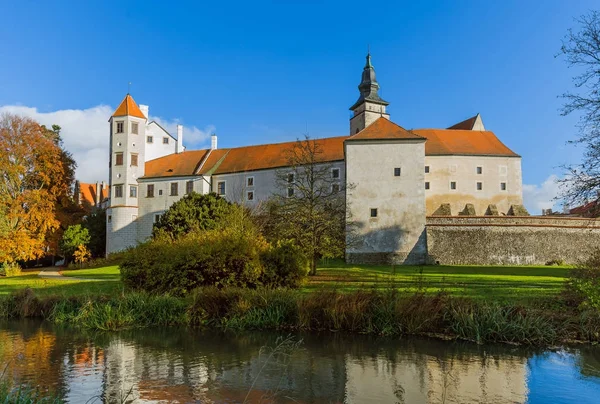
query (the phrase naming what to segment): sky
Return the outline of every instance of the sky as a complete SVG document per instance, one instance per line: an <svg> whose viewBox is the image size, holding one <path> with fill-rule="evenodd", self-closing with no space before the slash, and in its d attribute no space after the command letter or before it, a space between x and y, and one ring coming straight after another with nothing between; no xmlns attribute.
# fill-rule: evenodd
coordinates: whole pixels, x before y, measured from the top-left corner
<svg viewBox="0 0 600 404"><path fill-rule="evenodd" d="M65 148L72 152L78 164L77 177L85 183L108 179L108 119L129 89L137 103L150 105L150 116L173 133L177 124L184 124L184 143L188 149L208 147L213 132L219 136L219 148L293 140L307 133L314 138L348 135L350 107L358 97L358 86L368 47L392 120L405 128L445 128L480 112L485 126L522 157L524 201L530 213L539 214L542 208L560 207L553 198L559 194L555 180L564 176L561 166L580 160L581 150L565 143L576 136L577 116L560 116L561 94L573 89L572 76L576 73L557 55L568 28L578 28L575 19L598 5L597 1L461 1L327 2L323 1L247 2L215 2L113 1L91 2L24 0L1 4L0 40L0 110L35 117L40 123L61 125Z"/></svg>

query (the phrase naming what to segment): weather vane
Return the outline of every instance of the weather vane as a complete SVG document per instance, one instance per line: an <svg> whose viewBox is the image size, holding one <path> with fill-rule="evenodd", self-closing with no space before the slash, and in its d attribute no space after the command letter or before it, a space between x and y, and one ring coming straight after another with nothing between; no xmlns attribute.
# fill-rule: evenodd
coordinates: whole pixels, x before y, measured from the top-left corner
<svg viewBox="0 0 600 404"><path fill-rule="evenodd" d="M128 83L128 95L130 92L131 84L133 83L129 82Z"/></svg>

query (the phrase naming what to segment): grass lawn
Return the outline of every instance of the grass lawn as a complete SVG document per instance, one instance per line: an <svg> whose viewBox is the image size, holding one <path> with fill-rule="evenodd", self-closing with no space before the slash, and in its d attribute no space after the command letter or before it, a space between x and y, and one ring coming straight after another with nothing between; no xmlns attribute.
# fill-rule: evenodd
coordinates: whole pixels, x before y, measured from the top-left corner
<svg viewBox="0 0 600 404"><path fill-rule="evenodd" d="M0 295L5 295L29 287L33 289L38 296L59 296L94 295L110 295L119 293L123 290L118 273L118 267L113 267L97 268L101 272L110 268L118 274L111 280L94 281L90 280L65 280L45 278L40 278L37 271L28 271L17 277L0 277ZM80 270L83 271L96 271L94 270Z"/></svg>
<svg viewBox="0 0 600 404"><path fill-rule="evenodd" d="M451 295L503 301L528 300L552 297L561 292L569 267L545 266L391 266L348 265L337 261L321 265L316 276L310 278L303 290L308 292L323 288L334 288L347 291L368 288L382 289L392 287L408 292L420 290L431 293L443 291ZM25 273L21 276L12 278L0 278L0 296L28 286L36 290L37 295L113 294L122 291L118 266L108 266L93 269L71 270L61 271L64 276L91 279L56 280L42 279L33 273Z"/></svg>
<svg viewBox="0 0 600 404"><path fill-rule="evenodd" d="M109 266L97 268L87 269L66 270L62 270L61 273L64 276L68 277L87 278L96 280L115 281L120 281L120 272L117 264L113 266Z"/></svg>

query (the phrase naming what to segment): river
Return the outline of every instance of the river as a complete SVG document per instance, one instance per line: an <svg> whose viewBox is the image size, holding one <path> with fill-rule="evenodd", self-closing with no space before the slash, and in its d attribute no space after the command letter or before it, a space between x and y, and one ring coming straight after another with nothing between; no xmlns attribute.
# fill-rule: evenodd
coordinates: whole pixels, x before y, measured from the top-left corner
<svg viewBox="0 0 600 404"><path fill-rule="evenodd" d="M5 378L37 386L70 403L100 402L119 403L173 402L230 403L455 403L600 403L600 348L588 346L569 347L541 350L503 345L485 345L420 338L391 339L343 334L295 334L267 332L238 333L171 328L131 330L116 333L87 332L36 321L0 322L0 360Z"/></svg>

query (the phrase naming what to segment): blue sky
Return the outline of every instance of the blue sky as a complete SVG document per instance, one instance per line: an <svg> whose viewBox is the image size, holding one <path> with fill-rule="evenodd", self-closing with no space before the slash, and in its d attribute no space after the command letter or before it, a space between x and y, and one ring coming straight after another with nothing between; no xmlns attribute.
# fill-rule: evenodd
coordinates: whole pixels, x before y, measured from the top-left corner
<svg viewBox="0 0 600 404"><path fill-rule="evenodd" d="M564 143L574 137L576 117L561 117L558 111L562 102L557 96L572 88L572 73L562 58L555 58L567 29L576 25L573 19L597 5L597 1L565 1L323 2L313 1L276 3L240 2L75 2L22 0L3 4L0 31L0 106L3 110L27 111L41 120L56 119L64 127L66 147L72 146L80 163L80 175L87 180L99 179L107 168L103 159L101 169L91 170L92 154L85 146L89 140L99 152L109 142L103 114L121 101L132 81L131 93L139 104L150 104L150 113L170 127L177 122L185 124L189 149L207 145L206 135L213 130L218 134L220 147L292 140L308 131L313 138L348 134L349 107L354 102L368 44L371 49L382 96L390 102L391 120L407 128L446 127L480 112L487 128L494 131L509 147L523 156L523 177L528 207L537 209L556 189L548 177L562 174L559 165L578 160L580 151ZM95 117L82 126L80 121L91 114Z"/></svg>

